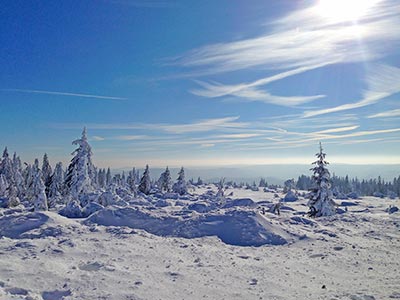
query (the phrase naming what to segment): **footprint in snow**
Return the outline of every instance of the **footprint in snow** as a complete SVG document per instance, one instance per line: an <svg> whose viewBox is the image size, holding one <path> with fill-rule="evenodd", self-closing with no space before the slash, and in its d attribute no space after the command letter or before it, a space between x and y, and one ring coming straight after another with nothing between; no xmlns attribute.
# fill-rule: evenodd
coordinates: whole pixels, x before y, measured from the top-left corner
<svg viewBox="0 0 400 300"><path fill-rule="evenodd" d="M80 270L89 271L97 271L103 267L104 265L98 262L91 262L93 263L89 263L81 265L79 267Z"/></svg>
<svg viewBox="0 0 400 300"><path fill-rule="evenodd" d="M257 279L253 278L249 280L249 285L257 285L258 281Z"/></svg>
<svg viewBox="0 0 400 300"><path fill-rule="evenodd" d="M182 275L176 272L166 272L166 275L170 276L174 282L175 281L180 277L182 277Z"/></svg>
<svg viewBox="0 0 400 300"><path fill-rule="evenodd" d="M14 287L9 287L11 288L6 288L5 291L10 294L13 295L19 295L24 296L28 295L28 291L26 289Z"/></svg>

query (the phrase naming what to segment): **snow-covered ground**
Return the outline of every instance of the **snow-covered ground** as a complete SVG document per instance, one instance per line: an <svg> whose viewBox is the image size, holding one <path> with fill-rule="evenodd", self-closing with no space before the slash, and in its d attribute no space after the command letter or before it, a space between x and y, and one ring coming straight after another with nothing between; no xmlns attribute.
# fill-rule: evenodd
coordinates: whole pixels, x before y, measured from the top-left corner
<svg viewBox="0 0 400 300"><path fill-rule="evenodd" d="M390 205L400 207L399 199L365 197L355 200L336 200L346 212L330 217L311 219L304 214L308 209L302 196L297 202L282 203L280 216L268 212L261 214L262 206L267 210L278 200L274 193L239 189L228 189L225 194L234 193L223 203L210 203L205 193L216 190L215 186L204 186L193 191L193 196L161 199L148 199L149 204L107 207L84 219L68 219L55 212L29 212L21 208L0 209L0 299L42 299L46 300L71 299L287 299L348 299L353 300L400 299L400 212L389 214L386 210Z"/></svg>

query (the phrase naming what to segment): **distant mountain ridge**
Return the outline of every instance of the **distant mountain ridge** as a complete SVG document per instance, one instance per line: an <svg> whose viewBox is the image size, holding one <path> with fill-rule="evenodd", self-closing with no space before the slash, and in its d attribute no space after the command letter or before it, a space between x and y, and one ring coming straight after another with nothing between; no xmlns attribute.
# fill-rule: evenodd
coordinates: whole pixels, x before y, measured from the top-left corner
<svg viewBox="0 0 400 300"><path fill-rule="evenodd" d="M207 166L203 167L185 167L186 179L194 178L196 181L199 176L205 181L214 182L224 177L228 181L232 180L238 182L248 182L250 183L254 181L258 182L261 178L265 178L269 184L282 184L286 179L293 178L296 180L299 175L311 175L311 164L292 164L294 165L284 164L280 165L276 164L269 164L267 165L237 165L218 167ZM400 165L361 165L339 164L330 164L328 167L332 175L343 176L347 175L351 178L365 179L376 178L380 175L383 180L392 180L400 175ZM159 176L166 168L153 167L150 166L150 177L157 180ZM179 168L170 168L172 179L176 179ZM111 170L116 173L131 170L129 167L115 169ZM139 168L140 172L143 172L143 169Z"/></svg>

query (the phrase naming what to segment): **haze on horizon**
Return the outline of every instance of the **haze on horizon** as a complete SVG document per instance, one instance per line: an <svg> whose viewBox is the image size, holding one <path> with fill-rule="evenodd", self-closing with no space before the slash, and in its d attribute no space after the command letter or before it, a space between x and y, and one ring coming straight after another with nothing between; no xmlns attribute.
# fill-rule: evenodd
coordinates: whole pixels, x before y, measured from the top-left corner
<svg viewBox="0 0 400 300"><path fill-rule="evenodd" d="M2 24L0 58L0 107L1 147L7 146L29 162L47 152L53 164L58 161L68 162L74 147L70 142L79 137L83 126L87 127L96 165L103 167L123 168L131 166L144 167L186 166L190 167L280 164L310 164L321 140L330 163L364 165L400 165L400 108L398 99L400 94L400 3L394 0L344 1L268 1L254 0L250 4L227 1L116 1L99 1L30 2L22 1L7 1L0 13Z"/></svg>

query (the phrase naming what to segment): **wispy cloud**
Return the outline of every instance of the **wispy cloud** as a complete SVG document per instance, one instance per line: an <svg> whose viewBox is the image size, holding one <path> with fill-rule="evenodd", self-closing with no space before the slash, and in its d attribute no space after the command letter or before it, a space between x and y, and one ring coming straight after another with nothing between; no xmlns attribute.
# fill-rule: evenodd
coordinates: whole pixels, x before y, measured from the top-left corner
<svg viewBox="0 0 400 300"><path fill-rule="evenodd" d="M388 51L387 45L383 46L382 41L390 40L392 44L391 49L396 52L395 44L400 41L400 18L398 18L400 7L399 1L381 1L368 11L367 15L360 19L356 25L351 22L335 22L322 17L315 10L315 6L296 11L268 25L268 31L257 37L231 42L207 45L170 60L169 63L192 68L202 68L214 73L219 73L247 69L257 67L266 67L272 69L287 69L303 67L329 62L356 62L374 59L387 55ZM367 49L358 44L358 38L362 38L364 44L368 45Z"/></svg>
<svg viewBox="0 0 400 300"><path fill-rule="evenodd" d="M266 91L256 88L285 78L291 76L328 65L330 63L322 63L322 64L307 66L279 73L275 75L263 78L250 83L242 83L234 85L224 85L216 82L210 83L198 80L195 80L203 89L195 89L191 90L191 93L199 96L210 98L214 98L226 96L233 96L248 101L257 101L285 106L294 106L325 97L324 95L304 96L297 96L285 97L272 95Z"/></svg>
<svg viewBox="0 0 400 300"><path fill-rule="evenodd" d="M366 118L378 118L395 117L400 117L400 109L393 109L395 110L387 111L371 115Z"/></svg>
<svg viewBox="0 0 400 300"><path fill-rule="evenodd" d="M201 144L200 146L204 148L210 148L215 146L215 144L209 143L207 144Z"/></svg>
<svg viewBox="0 0 400 300"><path fill-rule="evenodd" d="M93 136L91 139L94 141L103 141L106 139L104 137L98 136Z"/></svg>
<svg viewBox="0 0 400 300"><path fill-rule="evenodd" d="M0 89L0 91L5 92L15 92L22 93L41 94L50 95L67 96L71 97L90 98L108 100L127 100L127 98L120 97L106 96L89 94L75 93L66 92L50 91L40 90L20 89Z"/></svg>
<svg viewBox="0 0 400 300"><path fill-rule="evenodd" d="M334 133L340 132L351 131L356 129L360 127L357 125L354 126L351 126L335 128L328 129L321 131L315 132L315 134L319 134Z"/></svg>
<svg viewBox="0 0 400 300"><path fill-rule="evenodd" d="M369 89L364 92L364 97L359 101L353 103L349 103L341 105L334 107L328 108L312 111L307 111L303 114L306 118L325 114L349 110L352 109L359 108L373 104L385 98L400 92L400 69L392 66L384 65L375 65L366 77L366 81Z"/></svg>
<svg viewBox="0 0 400 300"><path fill-rule="evenodd" d="M232 117L218 118L198 120L190 123L178 124L170 124L156 123L152 124L134 123L116 123L111 124L103 123L81 124L51 124L52 127L60 129L79 129L85 126L89 129L118 130L128 130L135 129L146 130L161 131L173 134L180 134L201 132L216 131L225 130L223 129L242 128L248 126L248 123L242 122L238 122L239 116Z"/></svg>
<svg viewBox="0 0 400 300"><path fill-rule="evenodd" d="M240 133L236 134L226 134L214 136L217 138L221 138L238 139L243 139L257 137L261 136L263 134L257 133Z"/></svg>
<svg viewBox="0 0 400 300"><path fill-rule="evenodd" d="M147 136L143 135L120 135L122 136L117 136L112 139L116 139L114 140L128 141L137 140L149 138Z"/></svg>
<svg viewBox="0 0 400 300"><path fill-rule="evenodd" d="M195 132L201 132L219 130L226 128L241 128L247 126L247 124L240 122L235 122L239 119L239 115L235 117L231 117L211 119L200 120L200 121L187 124L169 125L158 125L159 129L172 133L180 134L184 133Z"/></svg>
<svg viewBox="0 0 400 300"><path fill-rule="evenodd" d="M169 64L183 67L191 70L193 76L198 76L245 70L263 69L284 71L273 76L262 78L253 82L245 82L234 84L225 84L215 81L195 80L199 87L190 90L191 93L201 97L214 98L232 96L243 101L257 101L271 104L287 106L296 106L316 100L324 97L324 95L293 95L292 97L275 95L261 87L269 83L329 65L336 64L364 62L379 59L397 51L400 41L400 2L392 0L375 1L370 9L363 11L364 15L356 22L345 21L340 18L327 18L321 15L315 5L298 10L267 24L265 33L255 37L232 42L224 42L204 46L170 59ZM379 66L367 80L371 88L364 92L364 97L357 102L345 104L335 107L304 112L304 117L308 117L359 108L372 104L397 92L386 89L395 78L377 78L384 73L390 77L395 71L387 66Z"/></svg>
<svg viewBox="0 0 400 300"><path fill-rule="evenodd" d="M385 134L400 132L400 128L388 128L390 129L374 130L358 131L346 134L339 135L327 134L322 134L318 132L304 133L289 132L288 134L290 134L302 136L302 138L298 138L286 139L288 138L275 139L277 145L286 145L289 149L292 145L305 144L312 142L325 140L346 139L374 135L379 135L381 136Z"/></svg>

